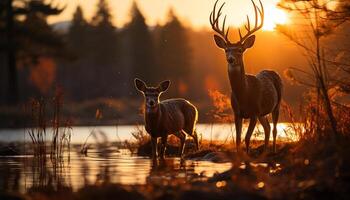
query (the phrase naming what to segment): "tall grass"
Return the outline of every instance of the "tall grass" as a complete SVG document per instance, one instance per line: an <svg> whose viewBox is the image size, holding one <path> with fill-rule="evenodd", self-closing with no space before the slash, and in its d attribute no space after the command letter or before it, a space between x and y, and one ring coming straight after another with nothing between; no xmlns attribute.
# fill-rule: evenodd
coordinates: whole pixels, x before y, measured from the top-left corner
<svg viewBox="0 0 350 200"><path fill-rule="evenodd" d="M32 99L30 102L30 106L32 122L31 127L28 132L32 142L32 146L34 157L38 158L41 160L45 161L48 154L50 155L50 158L53 163L57 161L60 162L63 158L66 151L68 156L68 161L70 158L70 148L72 129L68 120L63 123L60 115L60 111L62 107L63 96L61 92L57 92L55 96L52 101L52 119L49 121L47 113L49 113L50 109L47 109L48 101L42 98L40 100ZM48 136L51 136L51 141L48 141ZM51 121L51 124L47 123Z"/></svg>
<svg viewBox="0 0 350 200"><path fill-rule="evenodd" d="M135 129L132 133L131 131L132 139L130 140L125 140L123 144L124 148L128 149L132 154L136 153L137 149L145 145L150 142L151 139L148 133L144 130L143 126L139 125L136 125Z"/></svg>
<svg viewBox="0 0 350 200"><path fill-rule="evenodd" d="M37 163L40 167L38 168L43 168L46 164L46 157L47 153L46 144L46 113L45 102L43 99L37 100L32 99L30 102L31 110L31 116L33 125L29 130L28 132L32 142L32 147L33 153L35 158L37 158Z"/></svg>
<svg viewBox="0 0 350 200"><path fill-rule="evenodd" d="M300 104L298 115L286 102L282 103L282 110L290 123L289 124L291 131L297 134L297 138L301 141L324 141L336 140L336 135L333 134L332 126L329 121L327 112L319 106L318 102L311 97L305 102ZM332 107L338 125L337 128L337 132L342 136L350 136L350 107L346 105L338 104L334 103Z"/></svg>
<svg viewBox="0 0 350 200"><path fill-rule="evenodd" d="M215 146L216 144L214 145L212 132L214 123L225 123L232 124L230 128L231 128L231 133L232 141L233 145L235 143L234 138L234 133L232 127L233 129L234 116L232 113L232 109L230 100L229 96L226 95L217 90L208 90L208 94L212 101L214 108L214 109L209 112L208 115L212 116L211 130L210 135L211 133L209 147L213 145ZM222 144L223 145L225 145L228 140L230 136L228 135Z"/></svg>
<svg viewBox="0 0 350 200"><path fill-rule="evenodd" d="M60 114L63 103L63 94L61 90L57 90L55 97L53 99L53 110L52 129L53 133L52 134L51 149L51 153L50 155L51 159L59 160L63 158L65 148L67 148L68 158L69 161L70 157L70 151L71 131L72 129L68 120L61 124L61 116Z"/></svg>
<svg viewBox="0 0 350 200"><path fill-rule="evenodd" d="M90 145L88 143L89 138L94 135L96 134L96 130L95 132L96 126L94 126L94 127L90 132L90 133L87 137L84 142L81 146L80 153L85 155L86 157L87 155L87 153ZM102 114L101 110L99 109L97 109L95 114L95 118L97 123L97 125L100 120L101 120L103 115Z"/></svg>

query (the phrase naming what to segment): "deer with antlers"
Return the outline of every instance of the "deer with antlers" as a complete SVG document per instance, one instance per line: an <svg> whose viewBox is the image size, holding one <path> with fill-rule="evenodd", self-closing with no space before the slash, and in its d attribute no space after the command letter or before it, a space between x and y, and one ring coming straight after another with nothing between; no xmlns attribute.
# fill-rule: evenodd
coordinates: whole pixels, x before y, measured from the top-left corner
<svg viewBox="0 0 350 200"><path fill-rule="evenodd" d="M270 136L270 125L266 115L272 113L273 129L273 151L276 152L276 146L277 126L283 86L280 76L276 72L269 70L264 70L257 74L256 76L247 74L245 72L243 57L245 50L252 47L255 41L255 37L254 33L263 27L264 19L264 9L260 0L259 0L260 6L259 8L253 0L251 0L255 11L255 21L254 26L252 29L250 20L247 14L246 34L243 37L239 28L238 31L240 39L236 44L229 41L229 28L225 29L226 16L224 17L221 29L219 25L219 21L222 14L222 9L226 3L223 3L217 11L217 4L219 0L217 0L214 5L213 10L210 15L210 23L212 28L217 34L214 35L214 39L217 46L225 51L227 63L228 63L228 74L231 87L231 105L234 113L234 117L236 132L236 147L238 152L240 148L242 127L242 119L250 119L249 124L245 138L246 150L248 154L250 139L258 119L264 128L265 140L265 151L267 148ZM258 21L260 15L260 24Z"/></svg>

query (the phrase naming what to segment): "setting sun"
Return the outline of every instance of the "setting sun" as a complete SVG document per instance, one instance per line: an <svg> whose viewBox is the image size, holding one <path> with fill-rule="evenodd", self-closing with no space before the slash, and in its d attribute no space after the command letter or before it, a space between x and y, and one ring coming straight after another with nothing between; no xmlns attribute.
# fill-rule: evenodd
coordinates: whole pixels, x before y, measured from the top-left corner
<svg viewBox="0 0 350 200"><path fill-rule="evenodd" d="M282 10L279 9L274 6L270 5L272 6L268 6L264 9L266 9L265 14L265 19L264 23L263 30L268 31L273 31L275 28L277 24L285 24L288 22L288 18L287 13Z"/></svg>

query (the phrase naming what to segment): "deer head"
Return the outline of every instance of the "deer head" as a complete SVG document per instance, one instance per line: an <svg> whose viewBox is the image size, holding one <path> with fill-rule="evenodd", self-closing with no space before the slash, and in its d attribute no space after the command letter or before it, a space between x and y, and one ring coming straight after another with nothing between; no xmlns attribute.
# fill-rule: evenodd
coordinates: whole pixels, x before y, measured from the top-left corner
<svg viewBox="0 0 350 200"><path fill-rule="evenodd" d="M145 102L146 112L155 112L158 110L158 106L160 102L159 98L161 94L167 90L169 88L170 84L170 80L167 80L162 82L156 87L148 87L145 82L137 78L134 81L135 86L137 90L141 92L144 96L145 98Z"/></svg>
<svg viewBox="0 0 350 200"><path fill-rule="evenodd" d="M226 31L225 25L226 19L226 14L220 29L219 22L220 17L222 14L222 9L225 4L224 2L221 6L216 13L217 8L217 4L219 0L217 0L214 5L213 10L210 15L210 23L212 28L217 34L214 35L214 39L216 44L219 48L224 49L226 54L226 59L231 69L237 69L241 70L240 66L243 67L243 54L245 50L253 46L255 39L255 35L253 35L255 32L262 28L264 20L264 9L262 4L260 0L259 0L260 4L260 8L256 5L254 1L252 0L251 1L254 7L255 15L255 21L254 26L251 30L251 24L249 18L247 14L247 24L245 25L246 33L243 37L239 28L238 31L240 38L238 42L234 43L230 42L229 37L228 39L229 33L229 27ZM260 24L258 24L258 13L260 16Z"/></svg>

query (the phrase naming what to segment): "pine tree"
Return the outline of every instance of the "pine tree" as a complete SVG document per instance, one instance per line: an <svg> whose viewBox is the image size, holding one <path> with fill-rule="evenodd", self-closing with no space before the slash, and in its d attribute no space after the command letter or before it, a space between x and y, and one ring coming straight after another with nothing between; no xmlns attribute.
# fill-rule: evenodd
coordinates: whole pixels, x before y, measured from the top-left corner
<svg viewBox="0 0 350 200"><path fill-rule="evenodd" d="M118 53L118 43L116 29L112 23L112 16L110 12L110 8L105 0L100 0L97 5L97 12L93 17L91 23L93 27L92 35L90 36L91 40L92 48L94 48L95 56L95 61L99 64L109 64L116 61L116 57Z"/></svg>
<svg viewBox="0 0 350 200"><path fill-rule="evenodd" d="M88 41L88 34L90 26L89 25L85 19L84 16L82 8L79 5L73 15L73 18L68 33L68 45L70 50L75 54L79 53L80 55L82 51L86 50L86 44Z"/></svg>
<svg viewBox="0 0 350 200"><path fill-rule="evenodd" d="M90 84L92 79L95 74L94 70L91 72L93 65L91 65L91 56L94 52L90 45L91 41L90 37L92 36L92 27L87 21L84 17L83 11L81 7L77 6L75 13L73 14L73 18L66 37L66 45L71 59L67 60L63 60L61 64L58 69L58 80L59 84L63 87L65 92L65 96L73 100L77 100L79 101L91 97L90 94L89 87L85 87Z"/></svg>
<svg viewBox="0 0 350 200"><path fill-rule="evenodd" d="M147 82L155 84L159 81L159 77L157 75L157 69L155 61L154 48L152 37L144 18L135 1L131 10L132 21L126 26L126 33L128 40L131 68L133 76L138 77L147 81Z"/></svg>
<svg viewBox="0 0 350 200"><path fill-rule="evenodd" d="M122 70L120 64L120 54L119 50L120 42L118 38L119 35L117 31L112 22L112 16L109 7L106 0L100 0L97 5L97 9L96 13L93 17L91 22L92 28L89 38L90 40L89 45L89 49L92 51L89 55L89 59L91 59L92 68L95 79L90 81L95 81L96 87L89 91L93 97L109 97L113 96L115 97L120 95L118 88L113 85L119 85L121 81L120 72Z"/></svg>
<svg viewBox="0 0 350 200"><path fill-rule="evenodd" d="M173 88L177 88L175 95L183 96L184 94L188 92L188 78L190 77L191 67L191 51L185 29L172 10L169 10L169 19L168 23L164 25L160 31L158 53L159 62L164 73L163 76L170 79L174 84Z"/></svg>
<svg viewBox="0 0 350 200"><path fill-rule="evenodd" d="M111 21L112 16L110 12L110 10L108 4L106 0L99 0L99 1L97 5L97 11L95 15L94 17L93 15L92 22L91 20L92 25L97 26L106 27L110 28L114 26L113 25Z"/></svg>

